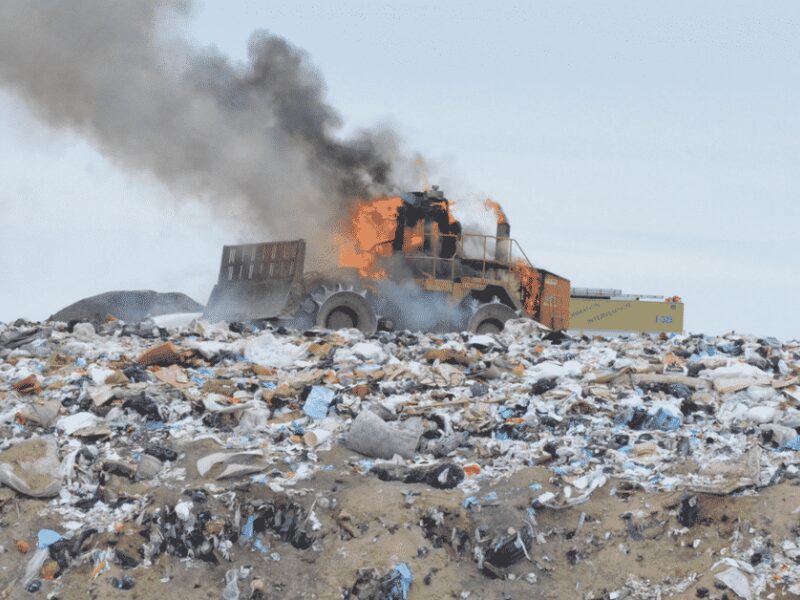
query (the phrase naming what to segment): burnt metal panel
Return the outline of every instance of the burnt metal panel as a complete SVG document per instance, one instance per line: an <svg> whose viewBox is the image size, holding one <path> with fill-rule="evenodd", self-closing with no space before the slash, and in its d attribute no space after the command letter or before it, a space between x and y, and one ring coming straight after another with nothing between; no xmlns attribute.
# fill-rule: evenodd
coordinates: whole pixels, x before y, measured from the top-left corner
<svg viewBox="0 0 800 600"><path fill-rule="evenodd" d="M222 260L219 273L218 284L243 281L260 282L276 279L290 279L299 280L302 276L306 245L304 240L289 241L223 246Z"/></svg>

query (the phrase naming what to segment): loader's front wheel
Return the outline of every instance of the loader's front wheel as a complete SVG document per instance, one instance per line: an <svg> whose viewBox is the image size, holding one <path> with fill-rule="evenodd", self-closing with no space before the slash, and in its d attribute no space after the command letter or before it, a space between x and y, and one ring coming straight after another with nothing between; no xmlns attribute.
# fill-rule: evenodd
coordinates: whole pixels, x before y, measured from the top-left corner
<svg viewBox="0 0 800 600"><path fill-rule="evenodd" d="M469 320L468 331L481 334L498 333L503 330L506 321L517 317L516 312L510 307L504 304L497 302L480 305Z"/></svg>
<svg viewBox="0 0 800 600"><path fill-rule="evenodd" d="M329 329L336 329L355 328L366 334L373 334L377 329L377 318L373 309L365 297L355 291L339 291L332 294L323 301L319 307L316 322L317 326Z"/></svg>

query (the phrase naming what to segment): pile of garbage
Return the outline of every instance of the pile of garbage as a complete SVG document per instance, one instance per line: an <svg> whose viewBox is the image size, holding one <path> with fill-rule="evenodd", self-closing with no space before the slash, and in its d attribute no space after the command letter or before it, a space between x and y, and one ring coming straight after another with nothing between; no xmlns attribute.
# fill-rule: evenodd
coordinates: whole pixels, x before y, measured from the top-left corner
<svg viewBox="0 0 800 600"><path fill-rule="evenodd" d="M225 598L424 598L444 594L458 598L511 598L536 593L543 597L646 598L694 593L699 597L758 598L800 593L800 343L738 335L587 337L547 331L529 320L510 321L500 334L381 332L368 337L355 330L291 331L265 323L208 323L191 316L167 315L140 322L51 322L0 324L0 524L6 531L0 556L0 589L12 594L63 595L65 590L141 590L144 595L201 587ZM595 562L620 562L619 569L597 577ZM658 556L673 557L674 566L650 565Z"/></svg>

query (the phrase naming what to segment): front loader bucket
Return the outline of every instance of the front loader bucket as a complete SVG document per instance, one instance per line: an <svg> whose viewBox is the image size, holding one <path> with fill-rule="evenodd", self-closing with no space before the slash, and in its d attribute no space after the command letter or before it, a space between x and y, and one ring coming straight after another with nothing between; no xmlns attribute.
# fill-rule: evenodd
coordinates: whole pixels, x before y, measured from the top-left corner
<svg viewBox="0 0 800 600"><path fill-rule="evenodd" d="M225 320L229 321L273 318L285 315L292 292L302 285L305 248L305 240L229 246L224 246L218 282L213 290L206 306L205 317L211 320Z"/></svg>

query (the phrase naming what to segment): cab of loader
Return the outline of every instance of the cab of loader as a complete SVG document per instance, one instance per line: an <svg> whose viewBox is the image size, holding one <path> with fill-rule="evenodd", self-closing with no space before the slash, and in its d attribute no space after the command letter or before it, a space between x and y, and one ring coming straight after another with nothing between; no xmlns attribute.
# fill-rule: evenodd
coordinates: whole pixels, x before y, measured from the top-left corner
<svg viewBox="0 0 800 600"><path fill-rule="evenodd" d="M303 272L306 243L301 240L224 247L218 282L211 294L206 310L208 318L229 320L278 319L298 327L317 326L334 329L353 327L370 334L379 328L442 331L468 330L483 333L499 332L510 318L529 317L553 329L567 329L569 322L570 281L534 266L511 236L506 218L498 218L496 235L463 232L461 223L454 218L443 192L435 186L429 190L404 194L396 210L393 236L375 247L376 260L381 265L380 274L361 275L345 269L323 274Z"/></svg>

